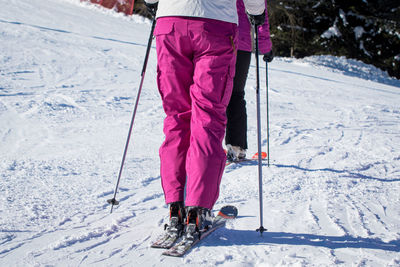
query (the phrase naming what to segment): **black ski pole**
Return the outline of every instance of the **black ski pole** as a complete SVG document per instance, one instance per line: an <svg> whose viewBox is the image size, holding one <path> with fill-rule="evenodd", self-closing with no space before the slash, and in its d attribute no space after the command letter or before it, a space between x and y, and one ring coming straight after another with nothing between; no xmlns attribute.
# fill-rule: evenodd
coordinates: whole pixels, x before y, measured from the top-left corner
<svg viewBox="0 0 400 267"><path fill-rule="evenodd" d="M270 164L270 148L269 150L270 145L270 141L269 126L269 94L268 77L268 61L266 61L266 98L267 116L267 165L269 168Z"/></svg>
<svg viewBox="0 0 400 267"><path fill-rule="evenodd" d="M260 217L260 227L255 231L259 231L261 235L262 235L265 230L266 232L266 230L263 226L263 208L262 185L262 168L261 145L261 127L260 104L260 88L259 65L259 58L258 31L258 27L255 23L254 27L255 35L255 46L256 68L256 80L257 86L256 85L257 108L257 127L258 161L259 184L259 195Z"/></svg>
<svg viewBox="0 0 400 267"><path fill-rule="evenodd" d="M145 75L146 70L149 56L152 42L154 29L156 24L156 20L157 19L153 18L150 35L149 38L146 53L142 70L141 75L141 79L136 99L136 101L133 112L132 116L129 130L122 159L119 172L117 183L115 188L114 195L112 199L108 199L107 202L112 205L111 208L111 212L109 213L112 213L114 205L118 205L119 201L116 200L116 196L117 194L121 176L127 152L129 145L131 135L135 118L138 105Z"/></svg>

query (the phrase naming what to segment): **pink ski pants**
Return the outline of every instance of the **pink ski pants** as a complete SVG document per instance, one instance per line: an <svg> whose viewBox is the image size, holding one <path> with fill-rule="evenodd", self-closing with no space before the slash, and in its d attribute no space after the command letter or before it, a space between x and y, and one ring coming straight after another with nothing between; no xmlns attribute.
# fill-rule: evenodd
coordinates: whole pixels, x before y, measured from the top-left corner
<svg viewBox="0 0 400 267"><path fill-rule="evenodd" d="M166 203L184 200L184 192L186 184L185 206L197 206L211 209L219 197L219 186L225 165L226 157L222 145L226 124L226 108L229 102L232 90L233 78L235 70L237 25L231 23L208 19L180 17L162 17L157 20L155 31L158 63L157 72L157 81L166 117L164 121L164 128L165 140L159 150L161 165L160 169L162 185L164 191Z"/></svg>

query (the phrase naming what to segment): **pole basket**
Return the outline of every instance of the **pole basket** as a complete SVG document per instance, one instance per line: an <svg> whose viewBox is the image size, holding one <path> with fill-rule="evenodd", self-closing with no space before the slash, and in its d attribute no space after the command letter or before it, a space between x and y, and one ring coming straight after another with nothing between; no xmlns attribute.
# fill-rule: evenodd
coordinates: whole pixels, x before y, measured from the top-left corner
<svg viewBox="0 0 400 267"><path fill-rule="evenodd" d="M119 201L118 201L114 198L112 199L108 199L107 202L112 205L119 205Z"/></svg>

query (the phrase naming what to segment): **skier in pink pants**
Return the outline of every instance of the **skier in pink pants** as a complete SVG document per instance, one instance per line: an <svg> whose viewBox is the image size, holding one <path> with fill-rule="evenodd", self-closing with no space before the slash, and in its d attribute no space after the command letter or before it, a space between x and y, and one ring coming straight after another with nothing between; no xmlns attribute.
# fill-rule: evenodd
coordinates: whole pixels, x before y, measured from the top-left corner
<svg viewBox="0 0 400 267"><path fill-rule="evenodd" d="M145 0L149 9L157 9L157 22L155 30L158 66L157 71L157 82L165 113L164 128L165 139L159 151L161 163L161 180L166 202L170 207L170 222L166 230L170 232L186 232L185 224L195 221L198 232L211 224L211 210L218 198L220 181L225 167L226 157L222 146L226 125L226 110L231 94L235 69L237 34L237 19L236 0ZM258 18L263 18L265 6L264 0L245 0L247 12ZM183 198L186 185L186 199Z"/></svg>

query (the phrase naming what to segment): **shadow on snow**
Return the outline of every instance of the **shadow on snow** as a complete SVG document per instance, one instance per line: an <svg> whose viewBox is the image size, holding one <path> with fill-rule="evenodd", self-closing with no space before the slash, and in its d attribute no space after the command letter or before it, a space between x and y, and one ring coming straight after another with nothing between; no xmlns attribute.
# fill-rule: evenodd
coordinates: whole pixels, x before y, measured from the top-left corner
<svg viewBox="0 0 400 267"><path fill-rule="evenodd" d="M241 246L260 245L269 245L273 244L284 245L301 245L323 247L331 249L350 248L360 248L380 250L400 252L400 241L397 240L386 242L376 238L369 238L355 237L347 235L343 236L329 236L310 234L295 233L275 232L264 232L262 236L257 231L243 230L238 230L224 229L224 231L229 237L228 239L220 237L218 241L205 243L204 246L224 246L237 245Z"/></svg>
<svg viewBox="0 0 400 267"><path fill-rule="evenodd" d="M119 40L111 38L102 37L98 36L85 36L80 34L65 30L40 26L38 25L31 24L15 21L11 21L1 20L0 18L0 22L3 23L18 25L22 25L27 26L41 30L47 31L51 31L60 33L71 34L83 37L88 37L90 38L102 40L126 44L138 46L147 47L147 45L145 44L136 43L127 41Z"/></svg>
<svg viewBox="0 0 400 267"><path fill-rule="evenodd" d="M330 168L325 168L313 169L305 168L294 165L289 165L275 164L273 165L279 168L292 168L308 172L317 172L322 171L335 173L340 174L345 174L343 177L351 178L368 179L374 180L382 182L399 182L400 178L388 179L375 177L366 175L359 173L346 170L337 170Z"/></svg>
<svg viewBox="0 0 400 267"><path fill-rule="evenodd" d="M343 174L341 177L347 178L364 179L374 180L382 182L399 182L400 178L382 178L366 175L352 171L346 170L338 170L330 168L321 168L315 169L305 168L298 166L294 165L272 164L270 165L275 166L279 168L291 168L299 170L306 172L329 172L337 174ZM227 173L236 169L240 168L244 166L254 166L258 165L258 160L248 160L238 163L229 165L225 169ZM263 160L263 166L267 166L266 160Z"/></svg>

